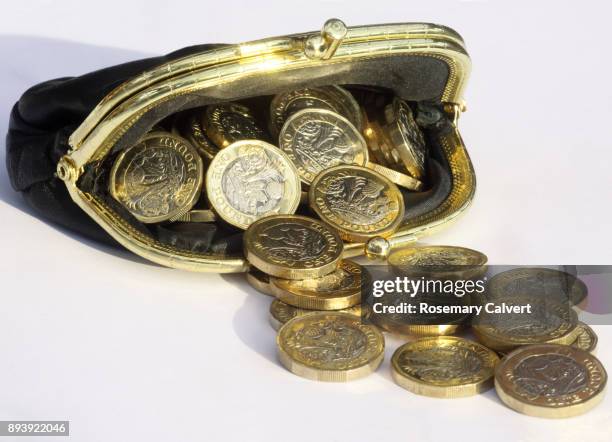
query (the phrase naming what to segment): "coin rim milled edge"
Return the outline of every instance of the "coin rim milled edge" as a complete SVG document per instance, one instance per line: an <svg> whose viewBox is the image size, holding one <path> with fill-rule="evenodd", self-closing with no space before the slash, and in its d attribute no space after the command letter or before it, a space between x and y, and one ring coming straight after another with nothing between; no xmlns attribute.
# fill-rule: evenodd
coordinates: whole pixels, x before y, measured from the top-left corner
<svg viewBox="0 0 612 442"><path fill-rule="evenodd" d="M313 313L322 312L319 310L311 310L293 306L284 302L279 299L274 299L271 303L269 309L269 323L276 332L287 322L295 317L302 316ZM295 310L297 313L288 320L283 322L278 316L276 306L280 305L288 307L287 308ZM337 312L350 314L360 318L362 315L361 304L357 304L345 309L337 310Z"/></svg>
<svg viewBox="0 0 612 442"><path fill-rule="evenodd" d="M329 311L340 310L352 307L360 303L361 297L362 289L367 282L363 279L367 277L362 266L350 260L341 260L339 267L334 271L339 271L346 266L353 266L360 270L360 277L359 286L350 289L337 290L332 293L328 293L324 296L317 296L318 292L317 289L303 289L296 287L302 280L291 280L275 277L270 277L270 284L271 290L277 299L296 308L308 310L322 310ZM330 274L320 277L324 278ZM313 278L314 281L319 278Z"/></svg>

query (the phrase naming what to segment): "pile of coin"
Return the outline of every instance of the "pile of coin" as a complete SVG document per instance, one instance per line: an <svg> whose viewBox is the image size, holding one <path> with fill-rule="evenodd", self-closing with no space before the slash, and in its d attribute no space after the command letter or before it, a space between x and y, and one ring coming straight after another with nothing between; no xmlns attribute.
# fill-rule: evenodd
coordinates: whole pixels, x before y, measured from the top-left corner
<svg viewBox="0 0 612 442"><path fill-rule="evenodd" d="M165 128L157 127L115 158L109 180L109 193L141 223L208 222L224 223L243 230L244 255L251 267L246 280L260 292L275 297L270 306L270 324L276 329L279 360L288 370L305 378L326 381L347 381L368 375L377 369L384 358L385 342L383 330L409 340L395 351L391 360L392 377L398 385L416 394L449 398L473 395L495 386L501 400L515 410L538 416L563 417L582 413L601 400L607 377L602 365L592 354L598 339L591 328L577 320L576 313L557 295L560 289L549 282L560 276L554 270L518 269L495 275L488 285L487 299L504 301L509 305L533 302L546 322L488 318L471 329L478 342L449 334L465 333L465 316L440 318L439 324L404 325L391 316L368 322L368 307L362 303L362 294L371 281L362 265L343 257L345 242L360 242L392 235L401 225L405 212L404 194L423 190L427 181L427 138L418 123L431 117L418 114L420 107L382 93L362 90L359 103L349 90L336 86L322 86L284 92L269 99L269 112L258 113L246 103L219 103L177 114ZM390 272L410 270L451 280L481 278L487 270L487 257L482 253L459 247L431 246L396 250L388 258ZM586 296L586 286L576 279L570 295L571 304L579 304Z"/></svg>
<svg viewBox="0 0 612 442"><path fill-rule="evenodd" d="M336 85L308 88L281 93L269 100L269 111L256 113L255 106L235 102L221 103L180 113L154 127L139 143L123 151L116 158L109 177L109 193L141 223L182 222L222 222L245 230L256 221L272 215L293 215L301 206L336 229L344 241L363 241L375 236L389 236L399 225L404 215L404 200L398 186L408 191L422 191L425 182L426 148L422 131L417 124L409 104L398 98L392 98L380 109L362 107L348 90ZM369 141L376 133L376 141ZM377 149L385 152L378 156Z"/></svg>

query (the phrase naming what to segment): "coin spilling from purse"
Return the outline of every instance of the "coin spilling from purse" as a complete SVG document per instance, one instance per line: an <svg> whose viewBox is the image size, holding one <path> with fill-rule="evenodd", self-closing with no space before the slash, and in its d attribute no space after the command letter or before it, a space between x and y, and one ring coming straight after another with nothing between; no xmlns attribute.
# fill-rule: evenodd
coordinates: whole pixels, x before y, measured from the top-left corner
<svg viewBox="0 0 612 442"><path fill-rule="evenodd" d="M440 317L439 324L405 324L391 316L367 321L367 306L362 304L363 289L370 284L367 270L344 253L347 246L394 235L405 217L405 196L428 189L428 152L425 125L430 117L421 107L381 90L331 85L287 91L268 98L265 106L244 102L225 102L185 111L165 120L115 158L108 183L110 195L140 222L164 226L197 223L214 223L242 233L244 255L251 266L246 279L257 290L275 298L270 305L270 324L278 331L276 341L280 363L297 376L320 381L348 381L366 376L378 370L385 354L385 332L406 338L407 342L396 350L390 362L393 381L410 392L431 397L452 398L474 395L494 387L503 403L524 414L546 417L566 417L583 413L601 401L607 380L605 369L593 354L597 344L596 333L559 302L540 302L537 293L508 293L525 280L543 281L558 278L554 270L524 269L503 272L491 279L486 296L491 299L513 295L511 303L532 302L551 326L537 327L519 318L471 325L476 341L453 335L466 332L464 315ZM442 272L445 278L474 279L486 272L487 257L480 252L459 247L432 246L395 249L387 258L389 269L407 267L424 272ZM570 298L575 305L586 298L586 287L577 280Z"/></svg>

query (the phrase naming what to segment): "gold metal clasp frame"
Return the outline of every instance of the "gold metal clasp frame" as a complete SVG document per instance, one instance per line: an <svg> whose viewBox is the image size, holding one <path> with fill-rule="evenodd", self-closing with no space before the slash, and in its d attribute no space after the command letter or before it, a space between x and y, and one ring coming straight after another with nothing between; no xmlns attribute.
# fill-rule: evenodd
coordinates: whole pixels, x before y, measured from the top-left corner
<svg viewBox="0 0 612 442"><path fill-rule="evenodd" d="M174 98L195 93L209 93L214 96L214 91L238 80L248 79L254 86L281 73L296 72L306 68L329 68L394 55L432 57L447 64L449 75L440 99L455 122L463 102L462 95L470 69L470 61L461 38L449 28L430 24L399 24L353 27L347 27L338 19L327 20L320 33L300 34L226 46L173 61L146 72L120 86L103 99L70 137L71 150L58 162L57 175L64 181L73 200L117 241L131 251L153 262L170 267L192 271L239 272L248 269L248 263L241 257L223 256L190 252L163 244L154 238L136 230L97 197L78 188L77 182L87 164L104 158L128 130L149 110ZM472 165L456 126L454 130L439 140L451 170L452 189L448 198L435 208L406 223L389 239L375 238L366 244L352 244L347 247L347 256L365 254L373 258L386 256L391 248L409 243L452 221L468 207L474 195L476 184Z"/></svg>

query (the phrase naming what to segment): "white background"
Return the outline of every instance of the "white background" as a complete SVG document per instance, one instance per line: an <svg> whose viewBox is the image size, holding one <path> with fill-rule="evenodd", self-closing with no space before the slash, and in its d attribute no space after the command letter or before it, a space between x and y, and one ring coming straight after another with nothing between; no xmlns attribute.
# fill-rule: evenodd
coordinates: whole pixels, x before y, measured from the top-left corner
<svg viewBox="0 0 612 442"><path fill-rule="evenodd" d="M0 169L0 221L2 225L0 275L0 419L70 419L72 440L87 441L304 440L340 441L417 440L503 440L608 441L612 439L612 397L584 416L556 422L523 416L502 406L494 391L468 399L442 400L416 396L394 385L389 374L388 358L401 341L388 338L386 362L373 376L347 384L318 383L298 378L280 367L275 354L274 333L266 321L269 298L252 290L240 276L200 275L161 268L83 240L38 219L12 190L3 165ZM326 18L337 16L350 25L405 21L428 21L450 25L465 37L474 67L466 97L469 109L459 123L479 177L477 198L471 210L452 227L427 242L468 246L485 252L493 264L612 264L611 214L612 163L609 22L612 12L608 2L522 1L293 1L110 1L46 1L3 2L0 22L0 133L6 133L9 109L27 87L52 77L76 75L101 67L202 42L234 42L319 28ZM612 369L612 326L596 327L600 337L599 358Z"/></svg>

